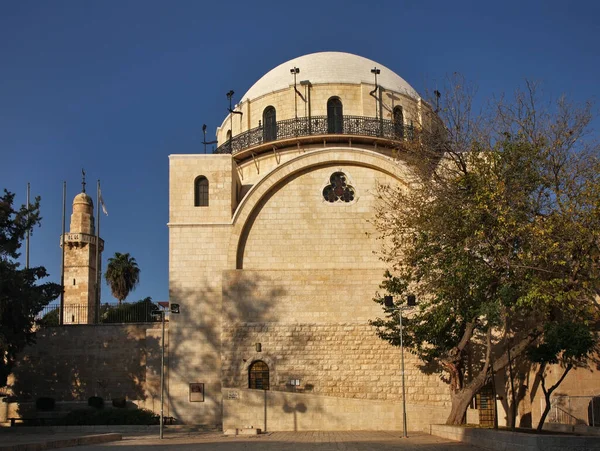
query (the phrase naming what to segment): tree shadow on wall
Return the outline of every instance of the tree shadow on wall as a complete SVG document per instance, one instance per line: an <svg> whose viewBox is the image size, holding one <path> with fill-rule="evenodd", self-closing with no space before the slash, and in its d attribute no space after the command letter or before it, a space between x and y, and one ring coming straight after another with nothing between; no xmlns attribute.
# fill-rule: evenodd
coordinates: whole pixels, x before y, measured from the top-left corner
<svg viewBox="0 0 600 451"><path fill-rule="evenodd" d="M34 401L39 397L51 397L59 401L85 401L91 396L99 396L107 400L115 398L127 398L133 400L145 400L146 358L150 349L160 347L160 342L155 338L146 336L146 330L153 324L137 324L135 325L89 325L42 327L37 333L37 342L23 350L12 374L10 388L13 394L11 400L21 402ZM28 409L24 405L20 410Z"/></svg>
<svg viewBox="0 0 600 451"><path fill-rule="evenodd" d="M179 386L177 395L169 389L170 415L189 423L207 424L213 419L222 419L221 385L222 373L222 362L238 361L254 352L254 343L245 343L247 337L242 327L235 335L235 340L242 345L232 348L230 343L222 348L222 334L224 326L229 330L248 320L258 324L277 320L270 313L274 304L284 293L283 289L271 285L265 288L261 286L262 279L255 275L243 277L231 281L225 289L207 286L194 289L171 287L170 301L180 304L181 313L176 318L173 314L169 326L169 361L170 369L169 384L178 381L185 384L200 382L205 384L204 403L200 409L194 409L188 398L182 394Z"/></svg>

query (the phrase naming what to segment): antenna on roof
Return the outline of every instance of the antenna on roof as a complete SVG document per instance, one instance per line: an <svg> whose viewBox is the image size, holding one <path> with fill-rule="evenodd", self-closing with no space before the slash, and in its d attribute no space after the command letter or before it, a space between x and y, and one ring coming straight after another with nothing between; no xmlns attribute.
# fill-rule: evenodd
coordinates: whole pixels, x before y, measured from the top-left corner
<svg viewBox="0 0 600 451"><path fill-rule="evenodd" d="M206 140L206 128L207 128L206 124L203 124L202 129L204 137L202 144L204 145L204 152L206 155L206 145L209 144L214 144L219 142L216 140L208 142Z"/></svg>

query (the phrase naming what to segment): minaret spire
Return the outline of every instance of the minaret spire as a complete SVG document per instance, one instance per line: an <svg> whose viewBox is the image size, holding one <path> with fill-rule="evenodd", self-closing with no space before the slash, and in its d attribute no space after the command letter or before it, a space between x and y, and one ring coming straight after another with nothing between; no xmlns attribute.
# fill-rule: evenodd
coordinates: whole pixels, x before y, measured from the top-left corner
<svg viewBox="0 0 600 451"><path fill-rule="evenodd" d="M84 193L86 192L85 188L86 184L85 177L86 175L84 170L82 167L82 192Z"/></svg>

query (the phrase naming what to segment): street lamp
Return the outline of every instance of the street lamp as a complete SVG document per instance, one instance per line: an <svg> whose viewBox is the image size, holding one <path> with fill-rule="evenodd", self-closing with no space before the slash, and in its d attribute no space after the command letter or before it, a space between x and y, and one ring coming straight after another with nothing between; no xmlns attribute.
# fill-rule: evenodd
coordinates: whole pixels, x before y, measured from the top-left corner
<svg viewBox="0 0 600 451"><path fill-rule="evenodd" d="M404 361L403 338L402 310L407 308L416 306L416 297L413 295L407 295L407 306L396 306L393 301L393 296L389 296L384 296L384 302L385 306L393 311L397 311L399 316L400 332L401 361L402 390L403 419L403 438L407 438L407 422L405 388L405 370Z"/></svg>
<svg viewBox="0 0 600 451"><path fill-rule="evenodd" d="M160 439L163 439L164 420L164 368L165 346L165 318L166 310L169 306L169 302L158 302L158 304L161 309L152 310L152 315L157 317L159 316L162 323L161 357L160 396L160 418L159 435ZM170 309L171 313L176 314L180 313L179 308L179 304L170 304Z"/></svg>

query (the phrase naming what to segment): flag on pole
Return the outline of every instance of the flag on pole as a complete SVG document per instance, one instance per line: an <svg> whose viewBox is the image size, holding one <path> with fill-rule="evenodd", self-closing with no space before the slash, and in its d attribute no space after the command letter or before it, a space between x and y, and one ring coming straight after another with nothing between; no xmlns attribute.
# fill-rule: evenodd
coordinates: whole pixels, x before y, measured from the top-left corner
<svg viewBox="0 0 600 451"><path fill-rule="evenodd" d="M103 213L108 216L108 213L102 196L101 191L99 188L99 201L102 208Z"/></svg>

